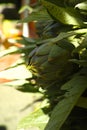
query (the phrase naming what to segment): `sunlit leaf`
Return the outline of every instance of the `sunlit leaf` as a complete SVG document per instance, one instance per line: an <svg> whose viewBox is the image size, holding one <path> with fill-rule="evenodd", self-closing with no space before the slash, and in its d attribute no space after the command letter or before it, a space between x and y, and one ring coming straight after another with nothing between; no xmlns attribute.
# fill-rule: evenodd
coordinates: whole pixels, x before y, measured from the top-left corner
<svg viewBox="0 0 87 130"><path fill-rule="evenodd" d="M80 52L82 49L87 48L87 33L84 37L84 39L83 39L81 44L76 48L74 49L73 53Z"/></svg>
<svg viewBox="0 0 87 130"><path fill-rule="evenodd" d="M60 21L62 23L72 25L78 25L82 26L83 25L83 21L81 17L80 16L79 12L73 8L69 7L67 7L65 8L52 3L45 0L41 0L43 5L47 8L48 12L56 19Z"/></svg>
<svg viewBox="0 0 87 130"><path fill-rule="evenodd" d="M87 1L83 1L85 2L78 3L75 7L81 9L82 10L86 10L87 12Z"/></svg>
<svg viewBox="0 0 87 130"><path fill-rule="evenodd" d="M78 32L70 31L68 32L62 32L57 36L53 38L49 38L44 40L40 39L42 40L37 41L37 44L40 45L45 43L49 43L47 42L51 43L55 43L61 40L74 35Z"/></svg>
<svg viewBox="0 0 87 130"><path fill-rule="evenodd" d="M79 2L83 2L87 0L62 0L62 3L61 0L54 0L56 1L52 0L45 0L52 3L63 7L66 6L74 7L75 5L81 3Z"/></svg>
<svg viewBox="0 0 87 130"><path fill-rule="evenodd" d="M27 5L25 5L22 7L21 8L19 11L19 13L22 13L27 10L29 11L33 11L33 9L29 6Z"/></svg>
<svg viewBox="0 0 87 130"><path fill-rule="evenodd" d="M23 119L21 121L19 124L18 128L16 129L19 130L23 130L21 129L25 130L27 129L30 130L44 130L45 127L49 119L49 116L44 113L43 109L39 109L29 115Z"/></svg>

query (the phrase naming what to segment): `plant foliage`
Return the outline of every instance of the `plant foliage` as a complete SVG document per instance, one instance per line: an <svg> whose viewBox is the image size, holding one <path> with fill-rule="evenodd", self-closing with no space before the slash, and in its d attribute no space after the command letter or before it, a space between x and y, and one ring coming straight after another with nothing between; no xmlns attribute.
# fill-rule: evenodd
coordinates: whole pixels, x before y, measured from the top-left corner
<svg viewBox="0 0 87 130"><path fill-rule="evenodd" d="M22 20L19 21L22 22L28 22L35 21L38 35L39 35L38 39L24 39L30 43L26 47L21 49L18 53L24 53L26 57L27 55L26 50L30 53L29 58L29 69L32 70L34 77L33 77L37 84L36 83L39 92L43 93L43 99L47 99L49 104L49 113L48 111L44 111L44 107L45 109L47 105L46 103L42 109L42 106L39 110L32 113L28 116L26 117L20 122L17 130L25 129L46 130L60 130L58 129L64 130L63 126L66 122L70 114L76 105L77 102L87 88L87 1L85 0L51 0L40 0L40 4L41 8L37 10L33 10L31 14L26 18ZM65 61L67 53L65 53L64 49L69 50L70 58L69 56L66 64L65 65L66 59ZM69 69L69 64L74 66L73 72L71 67L70 69ZM76 130L80 130L77 126ZM58 78L57 74L60 74ZM29 51L33 50L31 53ZM71 46L73 46L73 50L72 48ZM58 49L57 51L57 47L59 47ZM56 46L55 48L53 47ZM32 49L35 48L34 50ZM62 72L61 70L62 67ZM56 80L53 79L55 78ZM72 120L72 115L71 118ZM87 121L87 116L86 119Z"/></svg>

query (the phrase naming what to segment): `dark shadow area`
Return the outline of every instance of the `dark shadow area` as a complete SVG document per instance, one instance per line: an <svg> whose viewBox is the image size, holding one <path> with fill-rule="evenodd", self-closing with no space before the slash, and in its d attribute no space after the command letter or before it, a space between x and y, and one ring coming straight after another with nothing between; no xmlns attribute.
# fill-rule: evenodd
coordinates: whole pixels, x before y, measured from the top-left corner
<svg viewBox="0 0 87 130"><path fill-rule="evenodd" d="M17 10L15 9L17 8L13 8L5 7L7 8L3 9L2 14L3 14L5 19L15 20L14 19L16 20L20 18L20 17Z"/></svg>
<svg viewBox="0 0 87 130"><path fill-rule="evenodd" d="M22 0L0 0L1 5L3 3L7 3L5 4L9 3L12 3L16 5L16 9L18 10L20 8Z"/></svg>
<svg viewBox="0 0 87 130"><path fill-rule="evenodd" d="M14 0L16 1L12 0L7 0L9 1L5 0L0 0L0 5L2 5L1 10L0 8L0 13L4 15L4 19L16 20L20 19L20 16L18 12L21 7L21 0ZM13 5L8 5L9 3ZM4 4L6 5L3 5Z"/></svg>
<svg viewBox="0 0 87 130"><path fill-rule="evenodd" d="M60 130L87 130L87 109L79 107L74 107L74 108L69 116Z"/></svg>
<svg viewBox="0 0 87 130"><path fill-rule="evenodd" d="M3 125L1 125L0 128L0 130L7 130L7 128Z"/></svg>
<svg viewBox="0 0 87 130"><path fill-rule="evenodd" d="M36 87L30 83L26 83L20 86L16 87L16 89L22 92L24 92L35 93L39 92L37 88L38 87Z"/></svg>

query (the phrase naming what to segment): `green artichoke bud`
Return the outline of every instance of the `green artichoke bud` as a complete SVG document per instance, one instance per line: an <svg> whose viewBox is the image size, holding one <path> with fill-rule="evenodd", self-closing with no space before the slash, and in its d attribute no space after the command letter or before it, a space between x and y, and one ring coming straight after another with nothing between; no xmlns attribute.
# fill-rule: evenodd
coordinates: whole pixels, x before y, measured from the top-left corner
<svg viewBox="0 0 87 130"><path fill-rule="evenodd" d="M67 78L73 71L73 63L69 62L69 59L73 58L72 57L71 52L73 51L74 47L73 45L65 40L62 40L57 43L45 43L38 46L29 54L29 68L32 73L37 76L37 82L40 86L44 87L50 86L48 85L56 81L61 82Z"/></svg>

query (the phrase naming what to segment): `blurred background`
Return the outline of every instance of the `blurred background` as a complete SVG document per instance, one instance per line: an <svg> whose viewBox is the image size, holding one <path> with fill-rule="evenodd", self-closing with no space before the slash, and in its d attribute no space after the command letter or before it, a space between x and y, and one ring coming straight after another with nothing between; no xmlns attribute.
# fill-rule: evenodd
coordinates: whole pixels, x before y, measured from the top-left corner
<svg viewBox="0 0 87 130"><path fill-rule="evenodd" d="M0 0L0 130L16 130L17 125L20 119L25 116L29 113L33 111L39 103L35 101L42 96L38 93L38 92L36 88L34 90L33 88L27 79L32 77L32 74L28 71L26 66L25 57L23 59L23 52L22 54L18 53L18 49L19 50L25 46L24 44L26 43L25 41L23 45L19 42L16 41L18 40L22 40L23 36L33 38L37 38L37 35L35 31L35 27L33 22L29 23L30 24L23 23L25 24L18 23L18 20L22 19L27 16L29 15L29 11L25 10L21 13L20 12L22 11L20 11L22 7L28 5L32 7L34 7L37 3L37 1L35 0ZM36 94L33 93L35 92Z"/></svg>

